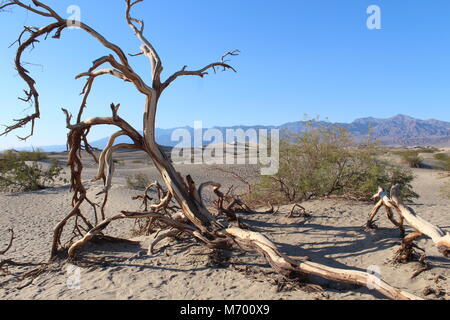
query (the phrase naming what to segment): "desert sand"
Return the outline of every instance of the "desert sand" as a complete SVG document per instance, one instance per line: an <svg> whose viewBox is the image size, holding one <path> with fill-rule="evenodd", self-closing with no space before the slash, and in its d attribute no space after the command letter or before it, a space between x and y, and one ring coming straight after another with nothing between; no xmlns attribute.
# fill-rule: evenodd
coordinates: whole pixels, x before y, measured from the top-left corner
<svg viewBox="0 0 450 320"><path fill-rule="evenodd" d="M271 270L259 255L235 253L218 257L189 239L180 240L166 239L157 246L155 254L148 254L148 246L154 237L132 237L133 221L119 221L111 224L106 230L107 235L129 239L134 242L115 244L91 243L80 252L79 287L70 287L74 271L68 263L55 264L28 284L27 280L17 282L13 273L24 269L12 268L12 275L0 275L0 299L249 299L334 299L385 299L381 295L368 288L330 282L319 278L311 277L308 282L320 285L323 290L314 290L310 287L281 287L276 284L277 276L260 272ZM363 226L374 204L340 199L324 199L302 203L311 217L286 218L286 214L293 205L281 206L277 214L265 213L239 215L244 222L266 235L278 244L282 252L295 256L309 256L313 261L331 266L365 271L369 268L379 270L382 279L394 286L427 299L448 299L450 295L450 260L441 256L430 239L421 238L417 243L426 253L430 269L411 280L412 274L421 266L416 262L399 265L391 261L401 241L399 232L382 213L376 223L379 228L371 232L364 231ZM9 238L8 228L13 228L16 236L12 248L4 257L19 261L39 262L48 260L53 228L68 212L71 196L68 185L58 185L41 191L0 195L0 250L7 245ZM450 233L450 202L439 195L441 185L450 180L440 171L428 169L414 169L416 178L413 184L416 192L421 196L412 206L419 215ZM140 204L130 199L141 192L127 188L125 177L142 171L156 181L160 175L145 159L139 160L135 153L124 153L117 167L107 209L109 216L121 210L137 210ZM197 183L212 180L228 185L244 186L231 176L215 171L204 165L180 165L176 168L183 174L191 173ZM86 161L84 175L92 199L102 188L101 182L87 182L95 175L96 167L93 162ZM251 179L257 176L257 166L232 166L244 176ZM441 293L424 296L423 290L429 287ZM62 154L52 156L62 161Z"/></svg>

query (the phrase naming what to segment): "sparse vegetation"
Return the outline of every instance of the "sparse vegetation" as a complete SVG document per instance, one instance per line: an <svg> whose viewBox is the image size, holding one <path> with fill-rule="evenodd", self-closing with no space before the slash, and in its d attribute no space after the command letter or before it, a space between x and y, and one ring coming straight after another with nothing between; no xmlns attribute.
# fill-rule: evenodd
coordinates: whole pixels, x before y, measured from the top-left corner
<svg viewBox="0 0 450 320"><path fill-rule="evenodd" d="M125 165L125 161L123 160L121 160L113 159L113 163L116 165L123 166Z"/></svg>
<svg viewBox="0 0 450 320"><path fill-rule="evenodd" d="M434 155L434 158L440 162L441 169L445 170L446 171L450 171L450 155L445 153L439 153Z"/></svg>
<svg viewBox="0 0 450 320"><path fill-rule="evenodd" d="M387 189L398 182L401 186L401 196L406 200L410 201L418 196L413 190L410 184L414 177L410 170L389 164L379 159L378 154L380 150L376 143L371 142L365 143L363 147L355 146L347 131L338 127L330 129L324 128L312 128L306 133L295 136L291 136L280 144L280 166L278 174L274 176L264 176L258 184L252 188L253 192L247 196L247 201L254 203L260 199L264 199L261 204L269 201L273 204L299 202L314 198L334 195L357 199L370 199L379 186Z"/></svg>
<svg viewBox="0 0 450 320"><path fill-rule="evenodd" d="M434 147L422 147L424 148L419 148L414 151L416 151L420 154L421 153L428 153L432 154L436 153L440 151L438 148Z"/></svg>
<svg viewBox="0 0 450 320"><path fill-rule="evenodd" d="M434 158L439 161L440 161L440 168L443 170L450 172L450 155L445 153L439 153L434 155ZM445 198L449 198L450 200L450 182L447 182L442 188L441 191L441 195Z"/></svg>
<svg viewBox="0 0 450 320"><path fill-rule="evenodd" d="M4 152L4 154L3 158L9 158L14 157L18 160L25 161L38 161L47 160L48 158L47 154L40 149L35 149L37 150L29 151L22 151L8 150Z"/></svg>
<svg viewBox="0 0 450 320"><path fill-rule="evenodd" d="M52 160L48 169L44 170L41 164L36 163L36 161L48 158L42 151L34 152L22 152L6 151L0 160L0 191L5 192L30 191L42 189L49 185L53 184L56 180L68 182L67 180L61 177L62 169L58 164L56 160Z"/></svg>
<svg viewBox="0 0 450 320"><path fill-rule="evenodd" d="M399 156L400 156L402 163L412 168L421 168L423 165L423 159L420 155L421 152L420 152L416 150L407 150L405 151L401 151L395 152L393 153Z"/></svg>
<svg viewBox="0 0 450 320"><path fill-rule="evenodd" d="M146 174L141 173L137 173L137 174L129 176L128 175L126 179L127 187L131 189L142 190L144 190L147 186L151 184L150 179Z"/></svg>

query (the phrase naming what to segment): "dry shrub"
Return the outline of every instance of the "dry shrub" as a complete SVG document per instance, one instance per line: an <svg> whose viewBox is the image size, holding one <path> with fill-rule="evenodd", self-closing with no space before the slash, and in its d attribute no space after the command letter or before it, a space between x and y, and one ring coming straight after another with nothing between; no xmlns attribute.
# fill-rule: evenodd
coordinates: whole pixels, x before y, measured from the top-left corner
<svg viewBox="0 0 450 320"><path fill-rule="evenodd" d="M39 190L56 182L57 180L67 182L67 180L61 176L63 170L58 164L56 160L52 160L48 169L43 169L41 164L35 162L43 159L47 159L46 155L40 151L35 154L32 152L22 152L6 151L0 160L0 191L5 192L30 191Z"/></svg>
<svg viewBox="0 0 450 320"><path fill-rule="evenodd" d="M278 204L300 202L314 198L334 195L358 199L369 199L380 185L387 189L398 182L401 186L401 195L403 199L410 201L418 196L413 190L410 183L415 178L410 170L392 165L380 159L383 150L374 142L370 140L365 144L355 145L345 129L337 127L328 128L312 125L307 132L297 135L288 135L280 143L280 167L278 173L273 176L263 176L258 184L252 187L252 192L245 197L249 204L254 202Z"/></svg>
<svg viewBox="0 0 450 320"><path fill-rule="evenodd" d="M129 176L127 176L126 180L127 186L128 188L138 190L144 190L147 186L151 184L150 178L145 174L141 173L137 173L137 174Z"/></svg>
<svg viewBox="0 0 450 320"><path fill-rule="evenodd" d="M446 171L450 171L450 155L445 153L439 153L434 155L434 158L440 162L440 168Z"/></svg>
<svg viewBox="0 0 450 320"><path fill-rule="evenodd" d="M411 168L421 168L423 165L423 159L420 155L419 151L408 150L406 151L395 152L396 155L400 156L401 160L402 163L410 167Z"/></svg>

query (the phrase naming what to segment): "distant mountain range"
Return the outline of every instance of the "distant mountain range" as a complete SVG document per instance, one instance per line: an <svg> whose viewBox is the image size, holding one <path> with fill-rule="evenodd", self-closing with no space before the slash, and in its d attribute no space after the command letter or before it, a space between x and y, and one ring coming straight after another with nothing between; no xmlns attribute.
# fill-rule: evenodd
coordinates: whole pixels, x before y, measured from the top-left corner
<svg viewBox="0 0 450 320"><path fill-rule="evenodd" d="M450 122L435 120L422 120L403 115L397 115L388 119L366 118L358 119L350 123L335 123L319 121L314 121L314 126L320 125L325 127L338 126L346 129L356 141L361 141L367 138L370 130L372 137L380 140L382 144L393 146L424 146L428 145L443 146L450 146ZM285 130L294 134L305 132L309 127L307 121L298 121L284 124L280 126L244 126L222 127L213 127L218 130L225 136L226 129L236 129L240 128L244 130L253 129L276 129ZM172 147L178 145L180 140L172 141L172 134L178 129L184 129L194 138L194 129L191 127L179 127L181 128L164 129L156 128L156 139L159 144ZM56 146L44 146L40 148L48 152L56 152L65 151L65 145L58 145ZM104 148L108 141L108 137L91 142L92 146L100 149ZM125 143L130 142L127 137L119 137L115 143ZM202 145L210 144L211 141L201 141Z"/></svg>

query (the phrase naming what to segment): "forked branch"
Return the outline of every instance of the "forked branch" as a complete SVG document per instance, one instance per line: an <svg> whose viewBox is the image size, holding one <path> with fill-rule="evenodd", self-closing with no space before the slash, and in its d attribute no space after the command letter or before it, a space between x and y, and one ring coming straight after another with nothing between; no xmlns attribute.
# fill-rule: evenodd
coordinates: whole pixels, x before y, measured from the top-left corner
<svg viewBox="0 0 450 320"><path fill-rule="evenodd" d="M370 226L375 216L381 207L385 207L392 222L402 230L402 234L404 234L403 221L406 221L415 231L416 236L408 239L412 239L410 242L420 236L425 235L432 239L439 251L446 257L450 257L450 234L443 231L443 230L427 221L416 214L412 208L405 205L400 197L399 192L400 185L396 184L391 189L390 198L387 192L381 188L379 188L378 193L373 196L373 199L379 199L378 203L377 203L369 216L367 225ZM400 217L400 222L398 222L394 219L392 219L392 209L398 213Z"/></svg>
<svg viewBox="0 0 450 320"><path fill-rule="evenodd" d="M198 70L192 71L187 70L187 66L185 66L179 71L170 76L162 85L161 90L165 89L174 81L181 76L198 76L202 78L208 74L207 70L213 70L215 74L218 68L222 68L222 71L226 71L228 69L237 72L233 67L226 63L228 61L224 59L229 56L235 56L239 55L240 51L239 50L235 50L229 52L222 57L220 62L212 63Z"/></svg>

